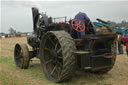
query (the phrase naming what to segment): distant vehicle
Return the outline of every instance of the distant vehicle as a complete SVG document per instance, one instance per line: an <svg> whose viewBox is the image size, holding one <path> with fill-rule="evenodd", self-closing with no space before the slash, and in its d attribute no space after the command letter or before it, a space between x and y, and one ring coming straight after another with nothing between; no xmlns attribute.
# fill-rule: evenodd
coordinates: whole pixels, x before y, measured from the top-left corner
<svg viewBox="0 0 128 85"><path fill-rule="evenodd" d="M1 38L5 38L5 36L1 36Z"/></svg>

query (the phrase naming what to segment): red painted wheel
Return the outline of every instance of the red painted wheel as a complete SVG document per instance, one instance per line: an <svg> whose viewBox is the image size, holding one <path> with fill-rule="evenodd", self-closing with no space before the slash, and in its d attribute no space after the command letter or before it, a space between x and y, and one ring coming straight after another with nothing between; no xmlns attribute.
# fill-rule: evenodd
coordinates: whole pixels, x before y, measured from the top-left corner
<svg viewBox="0 0 128 85"><path fill-rule="evenodd" d="M85 25L83 21L79 19L74 19L72 22L72 28L78 32L83 32L85 29Z"/></svg>

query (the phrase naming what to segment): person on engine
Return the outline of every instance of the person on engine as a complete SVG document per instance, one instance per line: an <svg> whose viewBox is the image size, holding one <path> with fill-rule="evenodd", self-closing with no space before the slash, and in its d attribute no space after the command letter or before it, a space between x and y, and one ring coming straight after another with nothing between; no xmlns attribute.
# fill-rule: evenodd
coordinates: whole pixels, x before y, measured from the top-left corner
<svg viewBox="0 0 128 85"><path fill-rule="evenodd" d="M76 28L77 30L73 30L72 35L74 38L80 38L82 36L86 34L95 34L95 30L90 20L86 13L80 12L78 14L76 14L73 21L74 21L74 23L77 22L77 24L79 23L79 25L82 24L82 22L84 23L85 26L85 30L80 31L80 29L82 27L82 25L78 29L76 24ZM74 21L75 19L76 21ZM80 21L80 23L79 22ZM78 22L77 21L78 21ZM73 23L72 24L73 24Z"/></svg>
<svg viewBox="0 0 128 85"><path fill-rule="evenodd" d="M86 13L80 12L77 14L76 15L74 19L77 19L82 20L85 24L85 26L88 26L88 24L90 21L90 20ZM80 35L85 35L85 30L82 32L80 32Z"/></svg>

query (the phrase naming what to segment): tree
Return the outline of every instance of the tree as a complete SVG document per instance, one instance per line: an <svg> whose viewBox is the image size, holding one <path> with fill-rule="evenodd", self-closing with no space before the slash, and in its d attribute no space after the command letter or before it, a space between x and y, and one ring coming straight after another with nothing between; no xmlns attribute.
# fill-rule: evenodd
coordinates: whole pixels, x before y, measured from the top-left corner
<svg viewBox="0 0 128 85"><path fill-rule="evenodd" d="M122 22L118 23L117 23L113 21L108 20L107 22L109 23L112 28L116 26L120 26L125 28L128 29L128 22L124 20Z"/></svg>
<svg viewBox="0 0 128 85"><path fill-rule="evenodd" d="M11 27L12 28L8 28L10 29L8 30L10 35L15 36L16 36L16 30L15 30Z"/></svg>
<svg viewBox="0 0 128 85"><path fill-rule="evenodd" d="M114 28L116 26L116 22L108 20L107 22L109 23L111 28Z"/></svg>

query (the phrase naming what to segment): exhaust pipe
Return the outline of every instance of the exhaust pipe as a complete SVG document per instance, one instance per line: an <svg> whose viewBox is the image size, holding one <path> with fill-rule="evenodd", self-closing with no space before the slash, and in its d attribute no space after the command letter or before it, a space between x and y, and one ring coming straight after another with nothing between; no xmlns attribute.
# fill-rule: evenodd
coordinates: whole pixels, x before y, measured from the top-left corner
<svg viewBox="0 0 128 85"><path fill-rule="evenodd" d="M32 11L33 21L33 29L36 33L37 27L36 26L38 18L39 18L39 12L38 8L34 7L32 7Z"/></svg>

